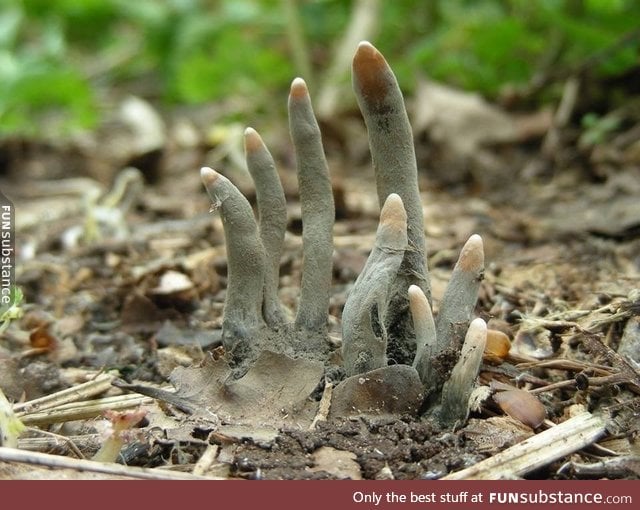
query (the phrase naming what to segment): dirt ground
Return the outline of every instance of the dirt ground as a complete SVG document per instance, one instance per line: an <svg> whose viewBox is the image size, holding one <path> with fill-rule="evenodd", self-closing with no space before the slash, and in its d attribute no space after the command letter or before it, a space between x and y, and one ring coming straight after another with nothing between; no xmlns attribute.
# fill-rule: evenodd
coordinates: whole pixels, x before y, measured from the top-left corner
<svg viewBox="0 0 640 510"><path fill-rule="evenodd" d="M391 479L435 479L475 464L567 418L577 409L606 414L616 420L600 441L525 475L529 478L638 478L638 435L640 316L640 154L634 124L598 145L579 147L576 129L562 127L552 139L548 125L521 140L479 141L472 155L431 136L427 128L417 129L416 140L435 312L462 244L475 232L484 238L486 269L475 314L511 339L510 355L499 362L485 360L478 382L485 386L500 383L532 390L545 407L547 422L535 431L505 414L491 399L484 400L464 428L443 431L429 416L394 415L339 417L310 423L323 393L322 383L311 393L314 411L274 426L249 415L235 424L221 415L188 412L162 400L145 400L147 413L122 451L120 462L130 466L159 467L190 473L205 451L214 452L205 476L275 479L340 478ZM117 370L120 382L166 388L173 368L199 366L206 359L225 359L219 340L226 281L226 260L222 225L200 183L199 166L210 163L235 182L252 202L256 200L246 174L236 168L237 140L231 132L226 150L197 138L188 144L181 118L167 120L171 132L158 150L126 157L104 156L75 143L61 145L14 140L1 143L1 189L15 203L18 253L17 282L24 292L23 316L5 331L0 348L0 386L11 402L28 401L81 384L102 372ZM367 153L366 134L359 118L349 117L323 125L337 208L330 327L334 350L340 339L340 315L349 288L364 265L373 242L379 210ZM19 438L21 449L90 458L101 446L108 421L101 411L92 416L24 421L31 428ZM281 267L281 299L294 311L301 266L301 223L291 148L285 130L277 127L265 138L274 153L289 202L288 232ZM80 474L0 462L0 478L84 477ZM631 460L620 470L589 470L585 466L620 457ZM46 435L42 431L70 438L75 447ZM129 392L114 386L106 393L115 397ZM118 171L127 165L136 166L141 173Z"/></svg>

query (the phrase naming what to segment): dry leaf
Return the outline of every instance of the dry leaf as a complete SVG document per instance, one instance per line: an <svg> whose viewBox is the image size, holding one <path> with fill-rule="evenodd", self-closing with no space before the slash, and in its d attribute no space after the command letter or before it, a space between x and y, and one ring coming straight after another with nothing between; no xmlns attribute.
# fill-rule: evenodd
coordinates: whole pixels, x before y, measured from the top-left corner
<svg viewBox="0 0 640 510"><path fill-rule="evenodd" d="M330 414L332 418L363 414L385 415L418 414L423 398L423 388L417 372L414 368L406 365L392 365L350 377L338 384L334 390Z"/></svg>
<svg viewBox="0 0 640 510"><path fill-rule="evenodd" d="M270 425L279 426L286 423L290 426L308 427L314 417L317 404L308 398L321 381L324 371L322 362L290 358L284 355L264 350L254 364L242 378L235 380L231 378L231 369L224 360L217 360L199 368L176 368L170 378L177 390L175 397L184 402L186 408L205 408L216 414L224 421L232 423L249 423L253 425Z"/></svg>
<svg viewBox="0 0 640 510"><path fill-rule="evenodd" d="M309 470L313 472L323 471L328 473L339 479L344 479L361 480L362 476L360 466L356 461L356 454L351 452L323 446L313 452L312 457L315 465Z"/></svg>

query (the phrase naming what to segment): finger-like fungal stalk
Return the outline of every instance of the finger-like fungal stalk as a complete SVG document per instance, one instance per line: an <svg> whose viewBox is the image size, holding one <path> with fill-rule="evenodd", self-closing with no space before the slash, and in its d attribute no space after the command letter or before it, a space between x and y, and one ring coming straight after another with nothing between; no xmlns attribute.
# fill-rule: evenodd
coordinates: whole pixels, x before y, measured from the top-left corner
<svg viewBox="0 0 640 510"><path fill-rule="evenodd" d="M486 342L487 332L487 326L483 319L477 318L471 322L464 340L460 357L453 369L449 378L444 385L442 391L442 404L440 412L440 420L443 425L448 426L462 425L466 421L469 411L469 398L473 390L479 371Z"/></svg>
<svg viewBox="0 0 640 510"><path fill-rule="evenodd" d="M390 193L398 193L402 199L408 218L408 232L409 248L405 253L400 272L394 284L392 304L388 318L390 333L401 343L412 343L411 325L408 311L407 290L411 284L418 285L431 302L431 294L426 261L423 211L418 187L417 166L412 132L401 91L393 72L380 52L368 42L360 42L353 60L353 88L367 128L376 181L379 203L383 204Z"/></svg>
<svg viewBox="0 0 640 510"><path fill-rule="evenodd" d="M411 285L408 290L410 309L413 320L414 329L416 338L416 354L414 360L413 366L417 371L423 384L428 384L431 380L431 358L435 352L437 342L435 325L431 307L423 291L416 285Z"/></svg>
<svg viewBox="0 0 640 510"><path fill-rule="evenodd" d="M412 394L411 413L428 404L439 409L440 420L448 426L465 422L469 397L475 383L487 339L487 325L479 318L470 323L484 269L483 241L479 235L472 235L463 247L439 307L437 319L433 318L425 250L424 228L412 134L398 82L383 56L367 41L359 45L353 60L353 86L367 126L381 210L375 243L364 268L347 297L342 316L342 357L344 370L349 377L335 388L341 409L397 409L393 406L379 406L380 395ZM332 270L334 207L332 190L320 132L305 82L298 77L292 82L289 98L289 127L296 155L303 228L303 265L299 308L293 327L283 327L284 317L278 297L279 263L286 225L285 197L271 156L255 129L245 130L246 161L256 185L260 228L256 223L251 206L234 185L210 168L202 169L202 179L216 207L221 209L228 255L228 280L223 325L223 344L238 362L251 362L266 344L278 352L294 351L304 344L304 353L327 359L327 326ZM387 358L393 358L397 365L387 366Z"/></svg>
<svg viewBox="0 0 640 510"><path fill-rule="evenodd" d="M292 81L289 98L289 115L290 131L296 154L303 225L303 264L300 299L295 325L297 329L313 331L326 331L332 274L332 263L333 241L332 232L335 215L334 203L328 169L323 149L320 130L314 114L306 83L300 77Z"/></svg>
<svg viewBox="0 0 640 510"><path fill-rule="evenodd" d="M474 234L466 242L461 251L442 299L436 322L437 353L441 352L446 349L458 349L463 338L477 301L479 288L484 272L484 257L483 242L481 236Z"/></svg>
<svg viewBox="0 0 640 510"><path fill-rule="evenodd" d="M250 337L263 326L262 311L265 265L264 250L258 234L257 226L250 204L238 189L226 178L210 168L205 167L201 169L202 181L215 207L219 207L224 227L228 266L228 279L223 324L223 344L227 350L239 356L247 348Z"/></svg>
<svg viewBox="0 0 640 510"><path fill-rule="evenodd" d="M287 218L285 197L282 185L276 170L274 161L258 132L248 127L245 131L245 151L247 165L255 185L259 219L259 232L266 256L263 312L265 321L270 327L278 328L285 322L285 316L278 295L280 261L285 234Z"/></svg>
<svg viewBox="0 0 640 510"><path fill-rule="evenodd" d="M362 272L357 279L347 299L343 312L343 345L342 349L344 369L349 376L386 366L387 362L387 345L386 316L390 302L392 287L403 259L407 244L407 216L400 196L392 193L387 198L382 209L374 247Z"/></svg>

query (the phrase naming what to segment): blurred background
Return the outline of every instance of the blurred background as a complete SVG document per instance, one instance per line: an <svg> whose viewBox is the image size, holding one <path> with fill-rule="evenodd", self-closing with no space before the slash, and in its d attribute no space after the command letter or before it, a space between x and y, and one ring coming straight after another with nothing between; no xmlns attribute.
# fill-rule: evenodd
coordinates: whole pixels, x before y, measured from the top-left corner
<svg viewBox="0 0 640 510"><path fill-rule="evenodd" d="M0 188L17 202L34 205L18 213L19 229L42 226L44 217L58 222L53 206L42 201L58 195L66 209L71 195L82 202L83 215L96 203L112 200L134 211L176 218L196 216L206 201L196 169L206 164L226 173L251 200L253 187L244 165L243 130L250 125L261 133L279 165L288 197L296 201L295 160L287 130L286 104L290 80L301 75L308 83L331 168L339 218L378 214L375 198L368 207L366 191L373 191L367 137L350 85L350 62L359 40L369 40L386 56L403 90L414 133L422 190L461 197L480 196L494 206L532 207L531 216L545 214L559 231L589 230L619 237L640 223L635 186L640 160L640 2L629 0L446 0L386 2L375 0L4 0L0 9ZM529 216L510 230L528 230L518 240L541 237ZM49 180L84 178L51 187ZM580 211L601 204L587 220ZM127 190L149 186L129 200ZM426 211L436 223L440 211ZM610 214L613 202L623 204Z"/></svg>
<svg viewBox="0 0 640 510"><path fill-rule="evenodd" d="M351 95L328 90L349 82L348 62L359 39L371 39L391 63L406 94L414 93L418 79L425 77L469 91L476 91L493 101L510 101L509 106L531 108L560 97L562 83L570 74L587 72L601 78L619 76L637 70L640 4L632 0L448 0L383 2L378 0L113 0L3 0L0 15L0 134L59 137L94 127L105 118L105 110L116 97L132 93L162 108L220 102L230 105L224 116L245 123L257 113L282 115L282 100L293 76L303 76L318 99L321 117L334 115L343 99L352 106Z"/></svg>

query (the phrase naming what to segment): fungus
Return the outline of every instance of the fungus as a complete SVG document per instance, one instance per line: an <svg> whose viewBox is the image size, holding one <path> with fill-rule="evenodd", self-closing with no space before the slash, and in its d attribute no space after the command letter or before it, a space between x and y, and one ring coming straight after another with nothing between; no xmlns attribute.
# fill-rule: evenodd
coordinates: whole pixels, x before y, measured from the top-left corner
<svg viewBox="0 0 640 510"><path fill-rule="evenodd" d="M263 312L266 323L273 328L281 326L285 321L285 315L278 297L280 259L286 230L286 202L283 188L278 176L273 158L257 132L251 128L246 128L245 133L245 144L246 160L249 171L255 184L259 219L259 231L266 258L264 278L264 295Z"/></svg>
<svg viewBox="0 0 640 510"><path fill-rule="evenodd" d="M467 332L460 357L453 369L450 376L444 384L442 392L442 405L440 413L440 421L446 425L454 425L463 423L467 417L469 409L468 404L482 360L482 356L485 348L487 335L487 326L483 319L477 317L471 323Z"/></svg>
<svg viewBox="0 0 640 510"><path fill-rule="evenodd" d="M213 202L215 208L219 208L222 217L227 248L228 276L226 299L223 322L223 345L229 352L239 357L243 356L249 348L248 343L264 324L262 312L265 266L265 255L263 245L259 237L257 227L250 204L237 188L225 177L209 168L201 168L201 177L204 185Z"/></svg>
<svg viewBox="0 0 640 510"><path fill-rule="evenodd" d="M333 197L328 168L322 145L320 130L313 111L306 83L300 78L295 78L292 83L289 98L289 119L291 136L295 149L297 162L299 189L302 213L303 229L303 265L301 285L300 301L295 322L296 328L311 331L324 331L327 325L331 283L333 242L332 230L335 217Z"/></svg>
<svg viewBox="0 0 640 510"><path fill-rule="evenodd" d="M418 188L417 169L411 128L396 78L382 55L369 42L360 43L353 59L353 87L367 128L381 211L375 242L364 268L348 294L342 317L342 368L347 377L336 386L331 414L353 412L418 412L427 396L428 410L441 409L438 415L445 426L463 423L468 413L467 403L478 373L487 337L487 326L481 319L471 320L484 270L483 242L479 234L472 235L462 249L434 321L432 310L422 207ZM223 344L236 363L252 363L260 349L306 357L317 353L329 365L327 328L333 244L332 232L335 216L329 172L307 86L300 77L292 81L288 104L290 132L296 155L303 228L303 265L298 310L293 323L289 325L278 297L279 264L286 222L285 200L273 160L257 132L249 127L244 133L247 164L256 186L259 224L254 217L249 203L229 180L207 167L200 172L205 186L223 220L228 257L228 283L223 322ZM407 395L406 404L395 402ZM397 364L387 365L392 356Z"/></svg>
<svg viewBox="0 0 640 510"><path fill-rule="evenodd" d="M342 349L344 369L349 376L387 366L387 344L386 317L390 302L392 290L407 247L407 217L400 196L392 192L387 198L380 214L380 221L373 249L362 272L357 279L345 304L342 317L343 345Z"/></svg>
<svg viewBox="0 0 640 510"><path fill-rule="evenodd" d="M381 207L389 194L396 193L401 197L407 216L408 248L405 252L401 267L392 285L389 310L386 327L398 359L404 363L411 360L402 359L404 351L411 351L415 341L408 308L407 290L411 284L419 286L431 303L431 291L427 268L423 213L417 178L417 165L412 132L401 91L393 72L381 53L368 42L364 41L359 44L353 59L352 70L353 88L367 128L379 202Z"/></svg>

